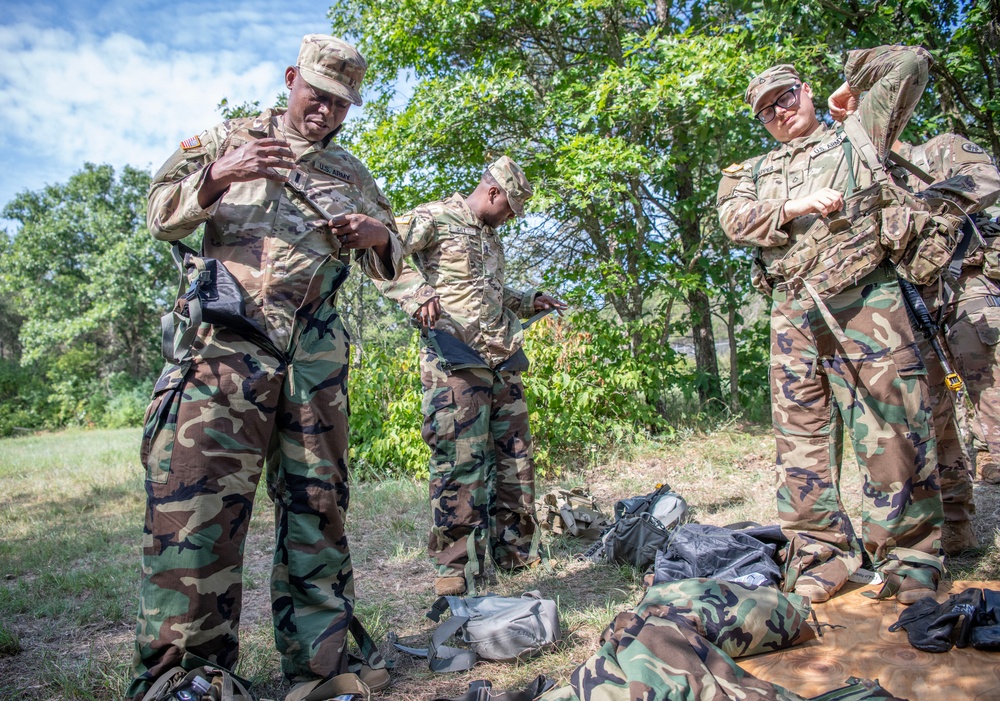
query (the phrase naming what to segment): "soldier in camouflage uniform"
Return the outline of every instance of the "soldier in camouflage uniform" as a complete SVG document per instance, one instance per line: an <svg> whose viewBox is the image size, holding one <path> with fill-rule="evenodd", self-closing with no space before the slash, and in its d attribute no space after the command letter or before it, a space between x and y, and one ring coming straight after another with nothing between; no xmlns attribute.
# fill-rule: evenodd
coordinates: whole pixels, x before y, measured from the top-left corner
<svg viewBox="0 0 1000 701"><path fill-rule="evenodd" d="M1000 472L992 455L1000 456L1000 316L991 310L1000 306L1000 284L984 272L986 252L1000 248L995 242L1000 230L985 212L1000 196L1000 173L982 148L959 135L945 133L918 147L898 141L894 150L934 179L929 187L913 173L908 173L908 184L915 190L923 190L931 196L952 201L973 218L985 245L970 245L965 254L958 280L945 280L924 290L925 298L932 309L944 301L947 305L941 314L941 320L948 329L948 339L957 365L976 410L980 437L990 452L981 451L976 461L982 478L1000 482ZM971 483L963 486L962 475L955 475L952 487L952 478L943 476L942 491L945 507L946 526L951 517L948 504L961 499L949 499L949 491L954 488L962 496L967 489L971 499ZM990 267L996 277L1000 277L1000 270Z"/></svg>
<svg viewBox="0 0 1000 701"><path fill-rule="evenodd" d="M996 342L1000 339L1000 315L992 315L989 299L1000 293L1000 287L982 273L983 251L978 245L967 250L959 279L955 282L947 275L921 289L927 305L950 330L949 338L961 339L962 345L950 348L959 371L976 406L981 425L991 427L995 436L992 445L1000 450L1000 405L995 397L983 400L993 392L994 373L999 371ZM987 154L979 146L956 134L942 134L919 146L897 141L893 150L934 179L930 187L914 173L905 170L908 187L927 196L952 202L965 213L974 214L991 205L1000 193L1000 175ZM975 511L970 467L966 461L957 420L954 394L944 385L944 370L930 344L924 344L924 360L928 367L944 516L942 543L946 554L954 555L978 545L971 523L971 516ZM976 330L976 322L985 330L986 342Z"/></svg>
<svg viewBox="0 0 1000 701"><path fill-rule="evenodd" d="M424 327L420 377L424 389L422 434L431 451L430 470L431 528L428 549L436 564L435 592L439 595L455 595L474 590L475 577L483 575L487 551L498 566L509 571L537 563L537 525L534 514L535 478L527 408L520 374L528 364L522 348L523 332L519 319L552 307L562 311L566 304L533 289L520 291L504 285L504 250L496 228L516 215L523 216L523 205L533 192L521 169L507 156L490 165L471 196L456 194L447 199L422 205L398 219L405 255L413 255L396 283L378 283L379 289Z"/></svg>
<svg viewBox="0 0 1000 701"><path fill-rule="evenodd" d="M723 229L734 242L757 247L757 286L772 290L770 383L779 472L778 507L780 523L791 540L785 587L822 602L842 587L863 561L839 491L844 423L848 427L864 480L863 547L886 583L879 596L895 595L904 604L935 592L943 567L940 539L942 513L925 369L904 305L894 270L883 262L884 253L874 256L861 279L832 280L839 285L823 300L798 278L784 279L783 258L814 225L830 222L828 232L849 230L852 241L881 237L878 213L859 216L849 196L852 190L867 191L877 178L856 150L849 160L842 133L818 122L810 90L791 65L778 65L752 79L744 97L755 115L782 145L767 154L725 169L717 203ZM846 82L829 98L832 116L843 121L851 113L883 158L909 118L925 87L931 59L924 49L897 46L851 51L845 64ZM822 263L845 260L846 252L829 245L810 253Z"/></svg>
<svg viewBox="0 0 1000 701"><path fill-rule="evenodd" d="M284 673L294 683L320 680L341 673L354 603L353 574L343 521L348 507L348 424L347 387L349 339L335 305L337 288L346 276L351 250L364 273L377 280L392 280L403 262L391 207L362 163L332 140L353 104L362 104L358 88L367 66L356 49L334 37L308 34L303 41L297 66L287 68L288 111L266 111L256 118L233 119L186 140L154 177L149 194L148 227L157 240L178 241L205 224L202 254L222 262L242 286L247 318L263 330L274 346L269 350L224 325L202 324L190 349L179 349L157 383L146 417L141 454L146 471L147 507L143 540L142 575L133 681L127 696L139 698L155 679L177 664L190 669L207 662L230 669L237 663L244 544L258 483L266 463L268 491L275 503L276 543L271 583L273 622ZM294 167L304 176L306 195L333 217L329 221L283 184Z"/></svg>

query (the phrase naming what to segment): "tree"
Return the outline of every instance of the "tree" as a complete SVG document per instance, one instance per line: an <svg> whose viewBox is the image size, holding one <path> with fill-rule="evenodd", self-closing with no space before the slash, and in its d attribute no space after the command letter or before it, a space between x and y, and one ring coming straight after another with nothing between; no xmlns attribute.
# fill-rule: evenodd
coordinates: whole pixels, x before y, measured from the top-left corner
<svg viewBox="0 0 1000 701"><path fill-rule="evenodd" d="M3 215L19 225L6 242L0 264L0 293L24 320L20 327L19 340L24 365L55 361L58 357L86 351L87 363L101 377L120 372L134 379L148 378L160 363L158 342L159 316L168 305L176 275L167 247L151 238L145 227L146 192L150 181L148 173L127 166L117 178L111 166L87 164L66 183L49 186L40 191L21 193L4 208Z"/></svg>

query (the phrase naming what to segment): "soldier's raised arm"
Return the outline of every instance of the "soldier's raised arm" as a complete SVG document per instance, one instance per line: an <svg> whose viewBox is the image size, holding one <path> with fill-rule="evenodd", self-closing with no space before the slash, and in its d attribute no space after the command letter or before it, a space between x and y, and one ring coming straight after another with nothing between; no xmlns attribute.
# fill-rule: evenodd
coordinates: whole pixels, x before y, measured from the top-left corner
<svg viewBox="0 0 1000 701"><path fill-rule="evenodd" d="M845 82L829 97L828 104L832 118L842 122L848 115L856 110L862 124L875 146L880 160L884 158L910 118L924 91L933 59L924 48L895 45L849 51L845 64Z"/></svg>

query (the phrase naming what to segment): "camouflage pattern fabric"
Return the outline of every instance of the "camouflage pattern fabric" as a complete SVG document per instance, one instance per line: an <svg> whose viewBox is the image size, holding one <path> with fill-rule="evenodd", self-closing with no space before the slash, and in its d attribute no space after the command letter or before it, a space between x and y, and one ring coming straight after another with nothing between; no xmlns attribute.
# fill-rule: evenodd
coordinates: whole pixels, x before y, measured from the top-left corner
<svg viewBox="0 0 1000 701"><path fill-rule="evenodd" d="M480 220L458 193L445 200L424 204L398 219L404 255L410 256L397 281L376 283L380 290L412 316L423 303L438 296L442 313L434 328L452 335L482 357L482 365L454 365L440 358L433 343L425 342L421 357L421 378L424 390L422 435L430 450L430 494L432 521L428 550L435 562L439 577L465 576L470 594L477 575L483 574L487 551L499 566L510 569L536 562L537 526L534 514L535 487L531 437L520 374L496 369L522 347L523 331L518 318L532 314L537 290L520 291L504 285L504 250L497 231Z"/></svg>
<svg viewBox="0 0 1000 701"><path fill-rule="evenodd" d="M430 470L430 495L432 523L427 550L436 563L438 576L465 576L470 583L484 571L487 551L498 566L509 570L537 562L537 526L534 515L535 477L527 409L520 374L483 368L447 369L429 346L421 352L421 380L424 387L422 436L431 449Z"/></svg>
<svg viewBox="0 0 1000 701"><path fill-rule="evenodd" d="M632 701L651 698L660 701L720 701L734 699L754 699L777 701L803 701L803 697L744 672L733 660L728 650L744 654L791 645L812 638L812 631L803 623L810 609L808 602L794 594L788 597L768 588L753 589L709 580L687 580L651 587L634 613L620 613L604 633L600 650L572 672L567 683L543 694L539 701ZM823 698L866 699L891 697L875 683L858 681L843 689L826 694Z"/></svg>
<svg viewBox="0 0 1000 701"><path fill-rule="evenodd" d="M229 120L199 135L196 146L178 150L158 171L150 188L147 226L155 238L174 242L194 232L203 222L206 226L201 252L204 256L220 259L245 288L247 315L265 329L280 349L289 346L291 326L317 268L340 263L334 258L340 251L339 242L320 221L319 215L279 182L262 179L232 184L224 197L205 210L199 206L197 196L209 164L226 153L259 138L287 138L296 154L297 167L308 176L308 194L334 217L349 213L361 213L376 218L393 232L397 231L390 204L362 163L335 142L310 144L283 125L280 111L267 110L256 118ZM377 254L369 248L355 254L363 273L376 280L391 280L400 269L402 253L397 237L389 236L395 270L386 270Z"/></svg>
<svg viewBox="0 0 1000 701"><path fill-rule="evenodd" d="M504 285L504 250L496 229L484 224L466 204L463 197L457 193L445 200L421 205L398 219L404 256L412 256L395 282L377 283L377 287L389 298L397 302L411 317L423 303L436 296L440 298L442 314L435 327L454 336L480 354L490 367L495 367L510 357L523 345L523 332L519 320L533 314L536 289L518 290Z"/></svg>
<svg viewBox="0 0 1000 701"><path fill-rule="evenodd" d="M146 471L147 505L133 681L127 695L138 698L156 677L178 664L188 668L207 662L231 669L237 662L244 544L257 486L266 464L268 491L275 504L276 544L271 584L275 637L287 678L306 682L342 671L354 595L352 567L343 525L348 503L347 390L349 339L335 305L335 292L345 273L336 242L313 210L275 182L261 180L236 184L206 211L197 204L197 193L208 165L227 150L281 130L280 113L268 112L255 119L232 120L188 141L156 175L149 195L148 226L157 239L178 240L205 223L203 252L224 262L246 291L247 312L287 356L287 363L226 329L203 324L186 363L165 367L144 420L142 458ZM332 141L327 146L292 143L312 196L333 215L358 211L371 215L395 231L391 210L364 166ZM369 250L356 258L367 275L385 279L399 270L401 248L392 234L392 270Z"/></svg>
<svg viewBox="0 0 1000 701"><path fill-rule="evenodd" d="M854 532L841 503L839 490L844 425L849 429L865 481L864 545L877 569L913 577L933 587L944 567L940 545L941 509L926 374L892 269L882 266L823 301L780 277L781 260L818 218L810 214L780 225L784 203L827 187L847 192L852 171L856 191L871 187L877 180L855 149L848 164L842 135L820 123L812 133L781 144L766 155L726 169L719 190L718 207L722 227L732 241L758 247L761 262L773 279L770 380L779 472L778 508L780 521L791 543L785 586L789 592L799 582L835 592L862 563ZM884 156L908 120L925 87L931 58L922 48L896 46L850 51L845 67L846 79L854 91L867 91L856 112L880 159ZM880 236L880 225L876 217L869 236ZM835 246L822 254L833 258L842 253Z"/></svg>
<svg viewBox="0 0 1000 701"><path fill-rule="evenodd" d="M932 587L943 569L939 540L942 515L925 370L893 271L882 267L858 285L828 299L829 313L843 331L839 339L816 311L781 289L773 293L770 380L779 472L778 519L790 540L785 587L790 592L797 583L817 584L831 593L839 589L862 563L856 537L841 500L839 485L843 448L843 426L847 426L864 480L862 538L875 569L915 577Z"/></svg>
<svg viewBox="0 0 1000 701"><path fill-rule="evenodd" d="M665 617L680 616L692 623L702 635L728 655L733 658L780 650L812 639L816 634L808 624L812 606L807 598L792 593L784 594L771 587L753 587L704 577L651 585L634 611L636 615Z"/></svg>
<svg viewBox="0 0 1000 701"><path fill-rule="evenodd" d="M945 371L937 354L920 333L918 339L923 360L928 372L927 380L931 406L933 432L936 440L937 465L944 520L950 522L969 521L975 510L971 471L965 451L956 411L956 395L945 385ZM933 309L932 304L937 296L933 285L922 291L929 309Z"/></svg>
<svg viewBox="0 0 1000 701"><path fill-rule="evenodd" d="M975 409L980 435L991 455L1000 460L1000 304L1000 283L985 276L981 268L966 268L957 282L952 285L956 300L949 306L945 319L948 329L947 339L955 358L956 370L962 377Z"/></svg>
<svg viewBox="0 0 1000 701"><path fill-rule="evenodd" d="M941 314L943 324L948 330L946 342L975 408L981 435L991 454L1000 456L1000 312L990 301L1000 295L1000 286L984 274L985 249L971 246L963 262L959 280L948 280L947 305ZM1000 195L1000 173L982 148L961 136L947 133L935 137L920 146L899 142L894 150L935 179L930 187L907 171L907 182L910 187L952 201L969 214L980 212L994 203ZM945 517L949 521L968 520L974 510L971 479L972 466L954 459L961 446L950 446L956 423L952 394L936 383L933 376L931 381ZM1000 226L988 222L984 216L976 220L980 233L986 237L987 249L1000 233ZM939 308L945 294L940 285L929 285L922 291L930 309ZM927 365L934 374L934 362Z"/></svg>

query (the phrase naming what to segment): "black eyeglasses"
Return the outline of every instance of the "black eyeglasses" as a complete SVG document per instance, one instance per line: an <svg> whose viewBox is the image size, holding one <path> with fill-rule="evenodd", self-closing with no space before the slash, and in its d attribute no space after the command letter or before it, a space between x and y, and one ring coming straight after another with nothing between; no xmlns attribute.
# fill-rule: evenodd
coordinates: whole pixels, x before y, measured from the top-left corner
<svg viewBox="0 0 1000 701"><path fill-rule="evenodd" d="M799 91L802 85L795 85L779 95L775 101L762 109L755 114L755 118L763 124L773 121L776 115L776 107L780 107L784 109L790 109L799 105Z"/></svg>

